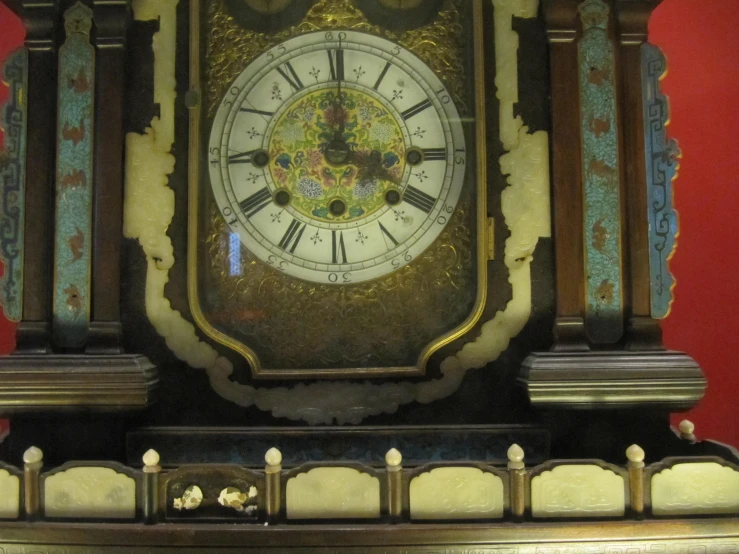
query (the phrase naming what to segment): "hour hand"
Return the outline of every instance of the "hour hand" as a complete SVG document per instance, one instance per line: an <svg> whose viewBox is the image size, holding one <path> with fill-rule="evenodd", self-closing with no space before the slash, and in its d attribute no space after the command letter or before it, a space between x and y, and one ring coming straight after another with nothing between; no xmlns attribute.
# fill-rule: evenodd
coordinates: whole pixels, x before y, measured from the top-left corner
<svg viewBox="0 0 739 554"><path fill-rule="evenodd" d="M362 181L371 180L381 180L390 182L396 185L399 184L400 179L394 176L388 169L383 166L382 154L376 150L370 151L361 151L351 152L351 161L358 169L358 179Z"/></svg>

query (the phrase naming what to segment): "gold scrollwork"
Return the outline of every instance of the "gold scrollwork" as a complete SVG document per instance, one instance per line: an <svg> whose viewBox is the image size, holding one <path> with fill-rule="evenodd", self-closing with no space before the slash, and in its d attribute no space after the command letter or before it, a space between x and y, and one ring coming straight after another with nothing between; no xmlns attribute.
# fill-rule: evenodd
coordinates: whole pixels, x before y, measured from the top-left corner
<svg viewBox="0 0 739 554"><path fill-rule="evenodd" d="M223 218L214 206L211 212L211 233L208 240L210 307L206 317L221 328L238 333L246 342L258 345L263 366L275 368L373 367L388 365L414 365L419 352L432 340L462 322L469 312L475 300L473 236L466 222L468 209L458 206L447 228L421 257L403 268L379 280L341 287L312 283L292 278L262 262L244 248L234 251L223 238L227 230ZM237 256L238 271L232 271Z"/></svg>
<svg viewBox="0 0 739 554"><path fill-rule="evenodd" d="M429 345L439 343L452 329L469 328L470 314L475 311L474 322L482 309L478 286L484 286L479 271L479 242L483 233L480 212L469 194L458 205L445 230L422 256L390 275L371 282L338 287L301 281L282 274L278 269L263 263L239 244L234 249L229 242L226 225L216 207L206 198L204 205L209 215L205 228L208 263L197 265L208 291L208 302L201 305L206 320L225 334L251 346L258 359L257 372L267 377L278 374L264 368L293 370L284 376L296 376L296 368L310 370L300 374L309 377L311 369L346 368L345 377L360 374L363 367L376 375L400 371L413 373L421 352L433 352ZM316 30L340 28L373 33L395 41L418 56L443 80L462 115L469 115L463 59L464 35L460 12L461 0L449 0L434 21L420 28L398 34L372 25L350 0L318 0L300 24L273 35L242 29L228 13L222 0L213 0L209 5L206 33L205 111L212 118L229 84L262 52L294 36ZM477 183L473 189L484 196L484 183ZM425 354L420 370L430 354ZM378 373L378 367L390 370Z"/></svg>
<svg viewBox="0 0 739 554"><path fill-rule="evenodd" d="M209 7L209 38L206 51L207 113L212 117L231 82L259 55L268 49L292 37L308 32L326 29L339 28L368 32L395 41L416 55L434 71L449 89L460 113L468 114L464 83L464 66L460 61L463 57L463 31L459 7L461 0L450 0L447 8L441 11L436 19L428 25L398 34L371 24L360 10L354 6L350 0L320 0L310 9L301 23L276 34L262 33L240 27L228 12L222 0L213 0Z"/></svg>

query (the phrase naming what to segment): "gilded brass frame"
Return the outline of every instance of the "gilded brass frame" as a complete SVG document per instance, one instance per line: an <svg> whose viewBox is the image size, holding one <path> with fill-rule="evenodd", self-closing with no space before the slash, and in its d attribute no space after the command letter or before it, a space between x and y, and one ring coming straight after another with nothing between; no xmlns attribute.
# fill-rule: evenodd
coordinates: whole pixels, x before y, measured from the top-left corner
<svg viewBox="0 0 739 554"><path fill-rule="evenodd" d="M506 554L576 553L602 554L630 552L634 554L684 554L695 552L734 553L739 547L739 517L650 521L586 522L570 521L564 524L544 523L513 525L508 523L460 524L413 524L379 525L368 524L322 525L294 524L281 526L204 524L169 524L165 525L115 524L0 523L0 552L62 552L66 554L149 553L154 548L163 554L177 552L196 554L230 552L324 554Z"/></svg>
<svg viewBox="0 0 739 554"><path fill-rule="evenodd" d="M188 300L193 320L201 331L212 340L242 355L251 366L252 376L258 378L300 379L311 378L365 378L369 377L424 376L427 363L435 352L470 332L483 314L487 298L487 271L489 238L487 232L487 179L485 87L484 79L476 77L484 75L483 17L482 0L472 0L475 85L475 143L476 165L477 269L477 295L471 312L462 324L431 342L422 350L414 367L395 367L351 368L308 370L286 370L264 369L256 353L246 345L218 330L207 321L200 307L197 282L198 250L198 226L200 161L199 157L201 121L203 105L203 96L200 85L201 66L200 51L200 0L190 0L190 90L189 125L188 196L188 259L187 266Z"/></svg>

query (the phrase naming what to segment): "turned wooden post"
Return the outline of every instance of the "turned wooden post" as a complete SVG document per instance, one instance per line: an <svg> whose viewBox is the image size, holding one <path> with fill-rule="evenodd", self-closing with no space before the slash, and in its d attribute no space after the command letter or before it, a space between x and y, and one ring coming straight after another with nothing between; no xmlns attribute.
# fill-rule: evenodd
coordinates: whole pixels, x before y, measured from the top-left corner
<svg viewBox="0 0 739 554"><path fill-rule="evenodd" d="M280 519L281 503L281 491L282 453L276 448L270 448L265 455L266 503L267 522L274 523Z"/></svg>
<svg viewBox="0 0 739 554"><path fill-rule="evenodd" d="M393 448L387 452L385 457L386 465L388 514L392 520L399 520L402 516L403 509L402 472L402 455L397 449Z"/></svg>
<svg viewBox="0 0 739 554"><path fill-rule="evenodd" d="M30 521L36 520L40 516L41 506L40 473L43 466L43 453L38 447L31 447L23 454L24 466L24 495L26 519Z"/></svg>
<svg viewBox="0 0 739 554"><path fill-rule="evenodd" d="M144 454L142 459L144 464L143 470L144 476L144 488L143 493L144 501L143 516L145 524L152 524L156 523L159 517L159 475L161 471L159 454L155 450L151 449Z"/></svg>

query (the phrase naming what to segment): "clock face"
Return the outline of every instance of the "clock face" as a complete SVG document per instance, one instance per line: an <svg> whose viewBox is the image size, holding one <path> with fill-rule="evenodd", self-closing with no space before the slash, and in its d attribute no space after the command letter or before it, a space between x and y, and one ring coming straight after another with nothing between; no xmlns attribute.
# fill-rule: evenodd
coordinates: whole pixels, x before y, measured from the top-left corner
<svg viewBox="0 0 739 554"><path fill-rule="evenodd" d="M363 32L314 32L288 40L257 58L235 80L218 108L209 140L209 176L215 200L232 233L259 259L288 275L316 283L335 284L357 283L378 278L401 268L421 255L445 228L455 210L463 184L467 157L463 131L456 108L443 84L419 58L392 42Z"/></svg>

